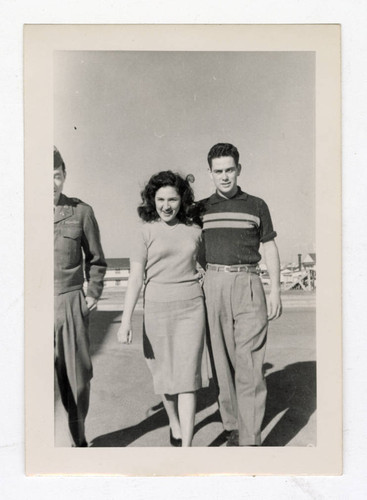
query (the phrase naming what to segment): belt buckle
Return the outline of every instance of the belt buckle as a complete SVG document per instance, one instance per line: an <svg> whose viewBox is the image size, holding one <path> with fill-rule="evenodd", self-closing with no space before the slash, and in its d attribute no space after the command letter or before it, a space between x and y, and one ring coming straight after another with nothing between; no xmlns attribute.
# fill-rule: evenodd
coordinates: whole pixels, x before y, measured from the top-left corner
<svg viewBox="0 0 367 500"><path fill-rule="evenodd" d="M228 265L224 265L223 268L224 272L233 272L232 267Z"/></svg>
<svg viewBox="0 0 367 500"><path fill-rule="evenodd" d="M225 266L225 271L228 272L232 273L234 272L238 272L240 271L240 267L239 266L229 265L227 266Z"/></svg>

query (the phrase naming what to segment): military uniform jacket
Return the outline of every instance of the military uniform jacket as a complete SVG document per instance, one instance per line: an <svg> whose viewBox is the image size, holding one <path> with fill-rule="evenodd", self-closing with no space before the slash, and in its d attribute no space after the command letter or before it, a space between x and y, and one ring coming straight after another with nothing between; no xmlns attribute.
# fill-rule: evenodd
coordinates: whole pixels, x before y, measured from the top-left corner
<svg viewBox="0 0 367 500"><path fill-rule="evenodd" d="M98 225L91 207L77 198L69 198L61 193L58 204L55 208L54 219L54 291L56 295L83 288L84 275L88 283L87 296L99 299L103 289L103 281L107 266L101 245Z"/></svg>

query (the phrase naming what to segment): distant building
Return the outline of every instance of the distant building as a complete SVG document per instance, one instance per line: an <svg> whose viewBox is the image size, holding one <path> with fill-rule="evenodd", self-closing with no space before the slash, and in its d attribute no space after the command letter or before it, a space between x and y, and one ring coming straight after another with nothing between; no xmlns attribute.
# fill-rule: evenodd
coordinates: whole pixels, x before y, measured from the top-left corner
<svg viewBox="0 0 367 500"><path fill-rule="evenodd" d="M307 256L303 259L302 263L305 268L315 268L316 266L316 253L310 253L306 255Z"/></svg>
<svg viewBox="0 0 367 500"><path fill-rule="evenodd" d="M316 253L309 253L302 259L302 254L298 254L298 263L290 263L282 267L280 274L280 282L283 290L297 289L301 289L309 291L316 289ZM261 263L259 266L260 270L260 275L263 285L268 286L270 285L270 277L265 264Z"/></svg>
<svg viewBox="0 0 367 500"><path fill-rule="evenodd" d="M106 288L120 286L126 286L128 281L129 275L130 266L128 258L110 258L106 259L107 263L107 269L104 280L104 285Z"/></svg>

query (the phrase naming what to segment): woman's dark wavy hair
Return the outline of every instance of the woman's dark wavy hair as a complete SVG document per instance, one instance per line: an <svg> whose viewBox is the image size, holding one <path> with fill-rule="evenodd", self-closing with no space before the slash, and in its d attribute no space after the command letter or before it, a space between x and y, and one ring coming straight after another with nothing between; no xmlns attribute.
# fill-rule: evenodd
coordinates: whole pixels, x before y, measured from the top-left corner
<svg viewBox="0 0 367 500"><path fill-rule="evenodd" d="M167 171L162 171L152 176L141 193L142 203L138 208L138 213L141 219L146 222L150 222L159 219L155 204L155 197L156 193L160 188L168 186L174 187L177 191L181 198L181 205L177 217L179 221L187 225L191 225L193 222L193 216L192 211L194 208L194 193L188 181L179 175L169 170Z"/></svg>

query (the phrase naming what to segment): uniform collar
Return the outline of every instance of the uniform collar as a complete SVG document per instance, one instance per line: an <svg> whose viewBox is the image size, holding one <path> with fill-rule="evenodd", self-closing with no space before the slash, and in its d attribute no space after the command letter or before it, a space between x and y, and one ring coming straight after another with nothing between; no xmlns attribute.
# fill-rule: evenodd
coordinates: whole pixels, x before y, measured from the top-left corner
<svg viewBox="0 0 367 500"><path fill-rule="evenodd" d="M210 197L209 198L209 204L212 204L211 205L232 200L245 200L248 198L248 194L242 191L240 187L238 185L237 189L237 193L231 198L226 198L220 195L216 192Z"/></svg>
<svg viewBox="0 0 367 500"><path fill-rule="evenodd" d="M59 222L72 216L74 212L73 206L70 204L69 200L66 196L61 193L60 196L57 206L55 207L54 216L54 223Z"/></svg>

